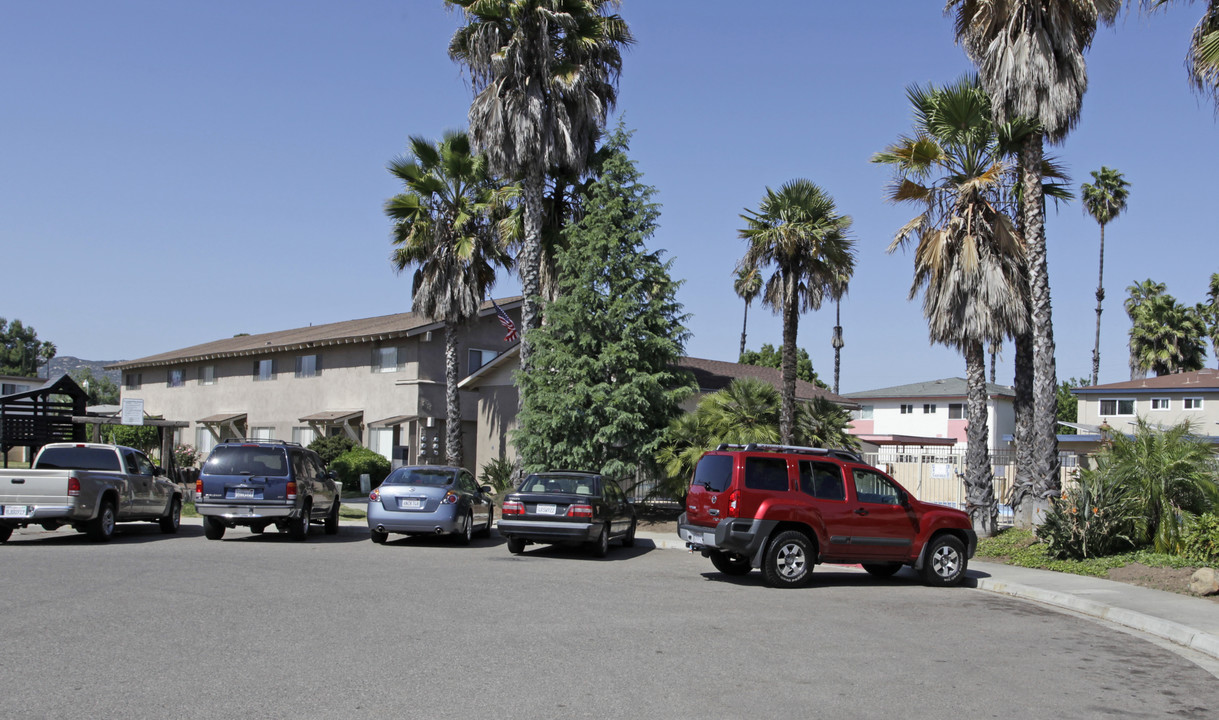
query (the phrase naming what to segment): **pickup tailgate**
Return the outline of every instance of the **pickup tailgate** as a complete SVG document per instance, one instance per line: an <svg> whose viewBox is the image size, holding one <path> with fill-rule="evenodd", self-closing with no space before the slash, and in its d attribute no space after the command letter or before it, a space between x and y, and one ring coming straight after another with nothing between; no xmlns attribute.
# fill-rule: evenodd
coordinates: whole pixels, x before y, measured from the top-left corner
<svg viewBox="0 0 1219 720"><path fill-rule="evenodd" d="M22 517L26 515L28 505L65 505L73 503L68 494L69 481L73 473L69 470L10 470L0 472L0 514L11 517Z"/></svg>

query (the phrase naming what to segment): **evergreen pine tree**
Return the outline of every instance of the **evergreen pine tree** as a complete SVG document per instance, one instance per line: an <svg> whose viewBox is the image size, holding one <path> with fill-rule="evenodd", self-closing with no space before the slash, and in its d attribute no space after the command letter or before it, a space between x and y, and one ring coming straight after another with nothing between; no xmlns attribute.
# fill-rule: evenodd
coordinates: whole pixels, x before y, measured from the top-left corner
<svg viewBox="0 0 1219 720"><path fill-rule="evenodd" d="M588 189L583 217L566 228L567 246L558 256L559 297L545 308L545 324L530 333L533 344L530 373L518 373L517 382L524 399L514 440L526 471L564 468L597 471L631 485L637 469L650 466L664 428L681 413L679 403L694 391L692 378L675 368L689 333L684 324L686 317L675 296L679 284L669 277L671 261L662 261L660 252L648 252L644 244L655 230L660 207L651 201L655 189L641 182L641 176L627 155L629 135L620 125L608 139L609 155L598 178Z"/></svg>

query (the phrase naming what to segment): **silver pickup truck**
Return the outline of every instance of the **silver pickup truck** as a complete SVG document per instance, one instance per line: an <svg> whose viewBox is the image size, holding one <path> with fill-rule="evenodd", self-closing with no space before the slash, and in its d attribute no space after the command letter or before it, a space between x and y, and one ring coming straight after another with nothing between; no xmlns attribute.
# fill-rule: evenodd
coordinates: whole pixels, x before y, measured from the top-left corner
<svg viewBox="0 0 1219 720"><path fill-rule="evenodd" d="M86 443L56 443L43 446L29 470L0 470L0 542L8 541L14 529L37 524L50 531L66 524L98 541L107 541L114 535L116 522L137 521L156 521L164 533L176 533L179 527L182 503L181 488L166 478L161 468L153 465L141 451L122 446Z"/></svg>

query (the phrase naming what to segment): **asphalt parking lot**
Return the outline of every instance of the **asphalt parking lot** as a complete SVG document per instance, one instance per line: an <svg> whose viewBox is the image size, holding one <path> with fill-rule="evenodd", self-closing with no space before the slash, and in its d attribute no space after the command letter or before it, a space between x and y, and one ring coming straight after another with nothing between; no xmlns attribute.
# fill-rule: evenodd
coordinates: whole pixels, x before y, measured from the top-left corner
<svg viewBox="0 0 1219 720"><path fill-rule="evenodd" d="M849 569L819 567L813 586L798 591L765 588L757 575L728 579L697 555L648 547L613 548L603 561L575 549L531 546L523 556L511 556L498 536L459 548L444 538L395 539L376 547L358 525L299 544L273 532L258 536L232 529L222 541L206 541L198 524L186 523L178 536L163 536L152 526L124 526L110 544L94 544L71 532L20 531L0 550L3 651L0 655L0 717L471 717L541 718L600 717L725 718L764 715L810 717L1155 716L1205 717L1219 702L1219 685L1210 673L1164 648L1095 622L975 590L926 588L909 577L883 582Z"/></svg>

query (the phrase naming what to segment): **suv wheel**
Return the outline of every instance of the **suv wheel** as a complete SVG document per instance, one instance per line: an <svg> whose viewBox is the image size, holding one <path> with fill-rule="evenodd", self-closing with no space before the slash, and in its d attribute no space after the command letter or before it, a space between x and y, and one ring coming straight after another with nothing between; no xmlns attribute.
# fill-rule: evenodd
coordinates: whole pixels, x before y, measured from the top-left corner
<svg viewBox="0 0 1219 720"><path fill-rule="evenodd" d="M927 551L922 572L924 583L933 586L950 586L958 584L964 577L967 564L964 547L959 539L952 535L942 534L933 539Z"/></svg>
<svg viewBox="0 0 1219 720"><path fill-rule="evenodd" d="M288 521L288 532L293 540L303 541L307 539L310 529L310 523L311 507L307 502L302 509L298 517L292 518Z"/></svg>
<svg viewBox="0 0 1219 720"><path fill-rule="evenodd" d="M720 551L711 551L709 556L714 567L722 573L731 576L742 576L747 574L752 570L749 559L741 556L733 555Z"/></svg>
<svg viewBox="0 0 1219 720"><path fill-rule="evenodd" d="M224 537L226 527L221 522L210 517L204 517L203 525L206 538L210 540L218 540Z"/></svg>
<svg viewBox="0 0 1219 720"><path fill-rule="evenodd" d="M812 547L808 537L799 531L790 530L781 533L772 540L766 551L763 566L763 573L766 583L773 587L789 588L803 586L811 580L813 566Z"/></svg>
<svg viewBox="0 0 1219 720"><path fill-rule="evenodd" d="M325 520L324 527L324 533L327 535L336 535L339 531L339 513L341 502L336 498Z"/></svg>

